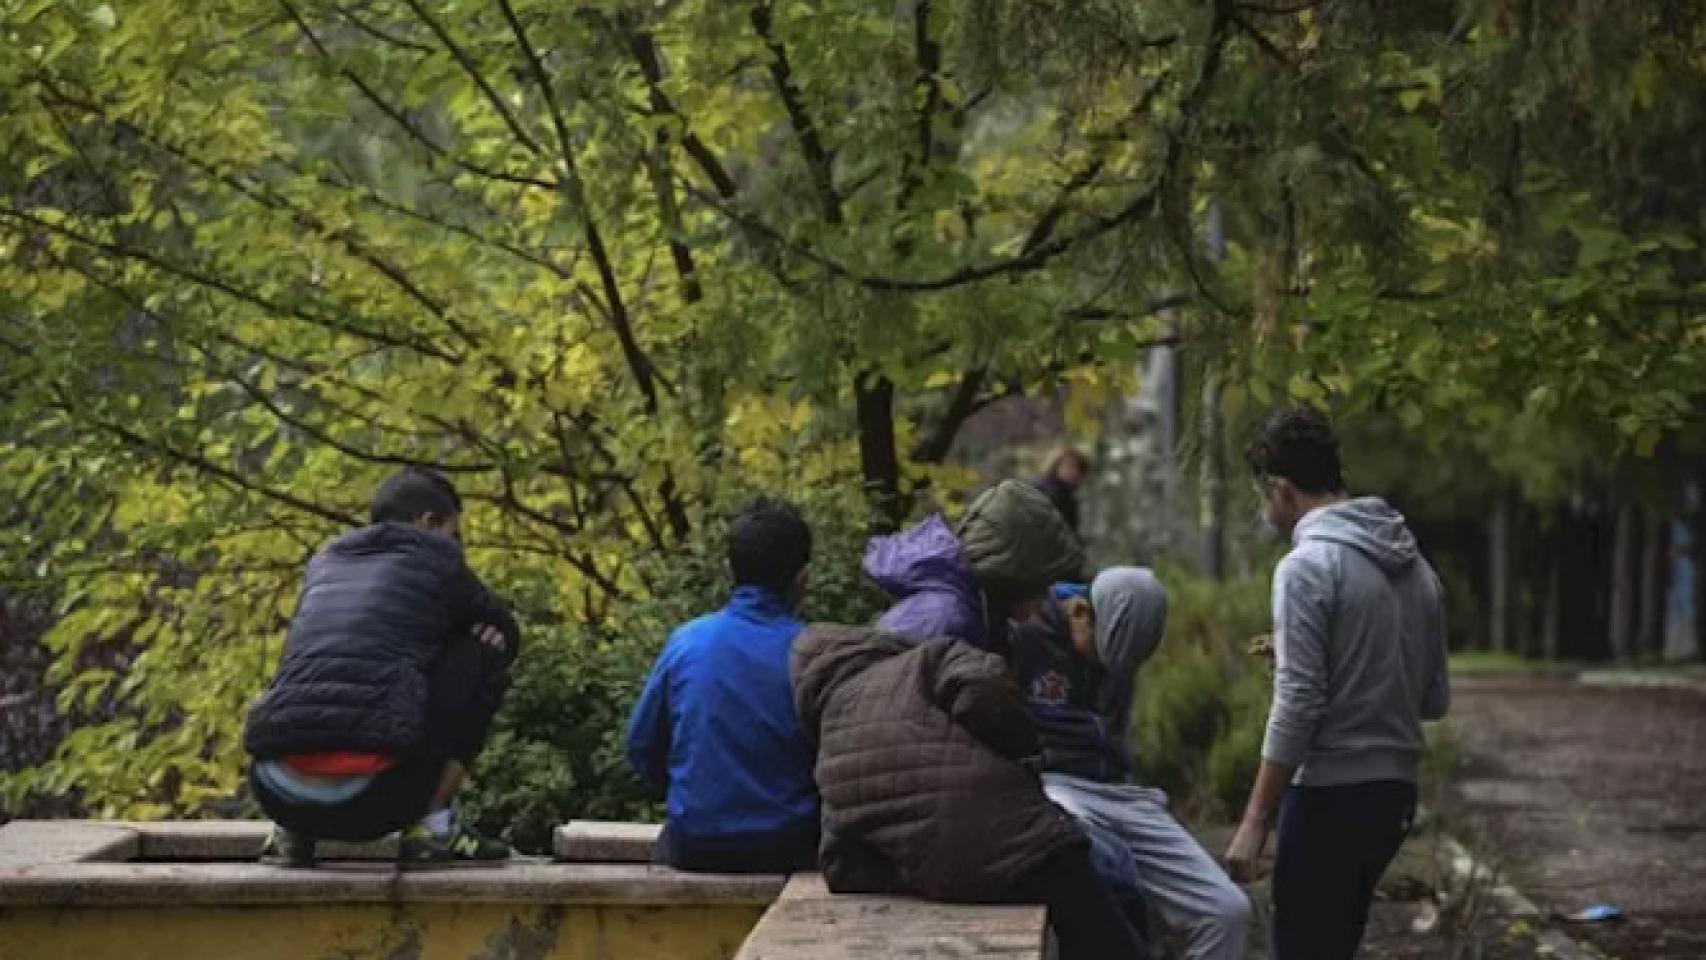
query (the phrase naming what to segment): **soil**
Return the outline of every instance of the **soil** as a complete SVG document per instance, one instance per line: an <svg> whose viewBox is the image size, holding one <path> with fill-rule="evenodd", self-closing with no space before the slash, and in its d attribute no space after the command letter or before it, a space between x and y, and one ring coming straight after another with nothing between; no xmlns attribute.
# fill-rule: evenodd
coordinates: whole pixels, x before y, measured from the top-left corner
<svg viewBox="0 0 1706 960"><path fill-rule="evenodd" d="M1453 727L1462 753L1445 812L1450 828L1490 861L1502 862L1508 877L1546 913L1568 915L1600 902L1617 905L1630 917L1622 923L1561 925L1572 938L1622 960L1701 960L1706 957L1706 690L1588 686L1557 679L1460 679L1454 682Z"/></svg>
<svg viewBox="0 0 1706 960"><path fill-rule="evenodd" d="M1550 960L1557 956L1537 941L1543 927L1570 937L1590 955L1621 960L1706 960L1706 690L1588 686L1566 679L1455 679L1450 731L1458 755L1448 784L1423 800L1435 809L1383 880L1359 957L1372 960ZM1442 830L1467 845L1540 908L1543 918L1514 917L1498 909L1492 898L1445 877L1437 838ZM1579 924L1562 918L1598 903L1615 904L1628 915L1622 922ZM1213 851L1224 849L1229 828L1204 830L1203 841ZM1247 956L1266 956L1258 935ZM1253 890L1258 903L1270 902L1261 885Z"/></svg>

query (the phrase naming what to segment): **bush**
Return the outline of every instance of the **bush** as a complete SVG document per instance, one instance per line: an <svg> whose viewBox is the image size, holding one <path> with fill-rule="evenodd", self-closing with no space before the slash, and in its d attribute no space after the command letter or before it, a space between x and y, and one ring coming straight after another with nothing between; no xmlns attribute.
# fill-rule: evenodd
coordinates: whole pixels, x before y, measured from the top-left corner
<svg viewBox="0 0 1706 960"><path fill-rule="evenodd" d="M625 737L629 715L656 657L676 625L724 605L731 587L724 567L722 526L713 524L697 532L693 544L645 570L654 598L627 603L604 624L569 624L530 630L514 672L514 682L463 802L463 809L481 828L530 853L549 852L553 826L576 818L654 821L662 818L662 806L637 779L626 760ZM808 619L863 623L875 614L881 599L858 572L864 537L845 511L809 510L814 529L815 555L803 615Z"/></svg>
<svg viewBox="0 0 1706 960"><path fill-rule="evenodd" d="M1260 762L1260 745L1272 686L1265 661L1246 652L1250 637L1268 631L1267 584L1257 581L1210 582L1176 568L1159 571L1170 593L1169 623L1164 643L1139 675L1133 722L1139 782L1165 789L1187 815L1219 819L1236 812L1250 789Z"/></svg>

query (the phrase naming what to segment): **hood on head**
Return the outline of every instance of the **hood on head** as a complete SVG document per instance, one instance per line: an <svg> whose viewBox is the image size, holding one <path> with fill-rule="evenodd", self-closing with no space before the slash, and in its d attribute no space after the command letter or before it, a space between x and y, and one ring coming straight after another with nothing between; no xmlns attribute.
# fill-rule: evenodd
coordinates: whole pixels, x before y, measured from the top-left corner
<svg viewBox="0 0 1706 960"><path fill-rule="evenodd" d="M1419 555L1418 547L1404 517L1379 497L1363 497L1320 508L1306 515L1294 531L1293 540L1296 545L1312 540L1335 543L1357 549L1389 574L1402 572L1414 563Z"/></svg>
<svg viewBox="0 0 1706 960"><path fill-rule="evenodd" d="M1124 679L1151 657L1159 646L1165 629L1168 601L1166 592L1151 570L1132 567L1115 567L1105 570L1096 577L1091 587L1091 605L1095 615L1095 639L1098 657L1103 664L1117 665Z"/></svg>
<svg viewBox="0 0 1706 960"><path fill-rule="evenodd" d="M900 598L929 589L941 589L976 596L975 575L958 540L941 514L933 514L912 528L895 534L873 537L867 545L863 560L863 570L877 585L892 597Z"/></svg>
<svg viewBox="0 0 1706 960"><path fill-rule="evenodd" d="M1008 479L975 499L956 530L967 561L985 587L993 584L1025 592L1043 592L1050 584L1075 577L1085 563L1082 547L1048 497L1028 483Z"/></svg>

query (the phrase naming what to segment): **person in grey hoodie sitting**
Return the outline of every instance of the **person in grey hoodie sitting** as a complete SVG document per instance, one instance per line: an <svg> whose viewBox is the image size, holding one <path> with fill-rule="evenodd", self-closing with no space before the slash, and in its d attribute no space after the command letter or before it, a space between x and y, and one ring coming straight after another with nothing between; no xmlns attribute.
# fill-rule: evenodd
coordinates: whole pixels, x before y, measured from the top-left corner
<svg viewBox="0 0 1706 960"><path fill-rule="evenodd" d="M1045 793L1098 837L1108 837L1132 858L1135 885L1143 903L1155 909L1167 926L1183 934L1187 960L1242 960L1252 911L1248 897L1171 814L1164 792L1132 783L1134 764L1128 733L1138 670L1159 646L1166 625L1167 593L1150 569L1118 567L1101 572L1086 591L1081 585L1061 585L1039 616L1013 629L1013 661L1040 739Z"/></svg>
<svg viewBox="0 0 1706 960"><path fill-rule="evenodd" d="M1358 950L1376 885L1409 833L1417 805L1417 766L1424 744L1422 722L1443 718L1450 704L1441 584L1400 514L1378 497L1348 498L1343 481L1338 439L1324 415L1301 407L1278 414L1265 425L1250 449L1249 461L1265 502L1267 519L1293 542L1273 580L1275 688L1258 778L1225 860L1235 879L1250 880L1276 818L1278 834L1273 877L1273 952L1277 960L1349 960Z"/></svg>

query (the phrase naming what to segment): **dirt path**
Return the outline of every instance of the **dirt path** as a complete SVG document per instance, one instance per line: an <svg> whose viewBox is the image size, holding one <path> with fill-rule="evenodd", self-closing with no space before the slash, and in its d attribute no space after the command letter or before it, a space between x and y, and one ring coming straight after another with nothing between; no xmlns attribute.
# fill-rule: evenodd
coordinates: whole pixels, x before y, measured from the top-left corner
<svg viewBox="0 0 1706 960"><path fill-rule="evenodd" d="M1706 691L1588 687L1560 680L1456 680L1452 721L1463 753L1451 818L1481 852L1501 860L1507 873L1543 910L1571 913L1598 902L1615 903L1631 916L1630 923L1569 928L1571 935L1623 960L1699 960L1706 957Z"/></svg>

